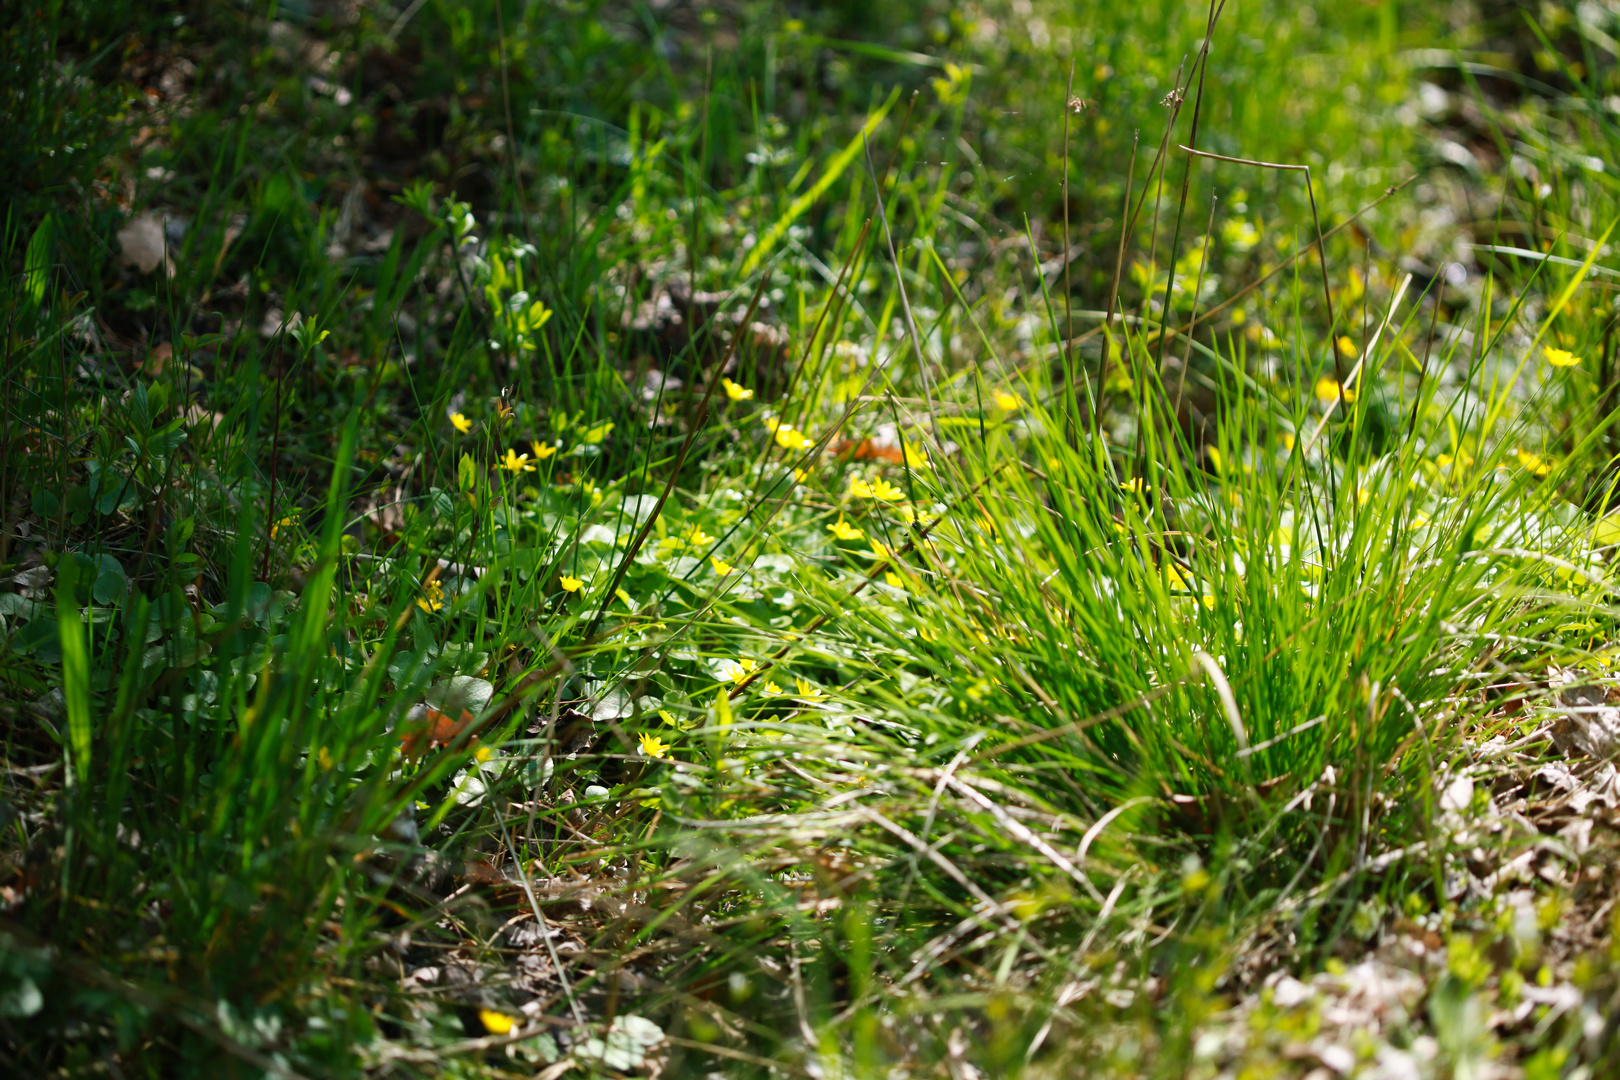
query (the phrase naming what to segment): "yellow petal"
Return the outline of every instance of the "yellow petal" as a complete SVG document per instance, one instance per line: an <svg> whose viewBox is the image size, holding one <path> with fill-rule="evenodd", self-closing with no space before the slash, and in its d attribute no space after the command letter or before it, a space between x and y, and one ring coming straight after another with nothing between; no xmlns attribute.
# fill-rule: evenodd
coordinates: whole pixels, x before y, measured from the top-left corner
<svg viewBox="0 0 1620 1080"><path fill-rule="evenodd" d="M478 1013L480 1021L489 1033L495 1035L504 1035L509 1033L517 1026L517 1022L511 1017L495 1011L481 1008Z"/></svg>

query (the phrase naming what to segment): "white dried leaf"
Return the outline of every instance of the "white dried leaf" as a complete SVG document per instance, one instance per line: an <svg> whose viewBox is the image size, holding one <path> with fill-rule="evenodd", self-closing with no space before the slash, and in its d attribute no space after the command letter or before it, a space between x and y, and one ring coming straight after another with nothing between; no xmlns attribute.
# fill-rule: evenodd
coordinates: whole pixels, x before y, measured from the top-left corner
<svg viewBox="0 0 1620 1080"><path fill-rule="evenodd" d="M1440 797L1439 806L1443 810L1460 812L1469 808L1473 800L1474 786L1472 778L1465 775L1460 775L1451 780L1446 786Z"/></svg>
<svg viewBox="0 0 1620 1080"><path fill-rule="evenodd" d="M147 210L131 219L116 235L120 245L123 263L136 267L141 273L152 273L165 261L166 247L163 224L157 215Z"/></svg>
<svg viewBox="0 0 1620 1080"><path fill-rule="evenodd" d="M459 718L461 713L465 711L477 716L486 708L493 694L493 685L486 680L470 676L458 676L435 684L425 693L424 700L428 706L453 718Z"/></svg>
<svg viewBox="0 0 1620 1080"><path fill-rule="evenodd" d="M1551 727L1554 746L1566 754L1578 754L1603 759L1615 757L1620 750L1620 708L1607 705L1605 689L1601 686L1579 685L1566 687L1556 697L1563 710ZM1564 678L1573 681L1574 675L1562 673Z"/></svg>
<svg viewBox="0 0 1620 1080"><path fill-rule="evenodd" d="M593 719L600 721L616 720L632 716L633 707L630 697L622 690L616 689L604 693L591 712Z"/></svg>

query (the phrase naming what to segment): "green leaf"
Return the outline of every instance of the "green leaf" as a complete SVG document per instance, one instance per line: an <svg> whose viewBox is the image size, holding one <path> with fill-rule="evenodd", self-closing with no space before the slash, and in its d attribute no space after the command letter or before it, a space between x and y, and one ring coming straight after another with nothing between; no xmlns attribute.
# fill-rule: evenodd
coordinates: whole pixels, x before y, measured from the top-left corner
<svg viewBox="0 0 1620 1080"><path fill-rule="evenodd" d="M469 492L473 490L476 482L476 466L470 456L464 453L459 460L457 473L459 486L461 490Z"/></svg>
<svg viewBox="0 0 1620 1080"><path fill-rule="evenodd" d="M128 415L131 425L137 433L144 434L150 431L152 415L147 388L144 383L137 381L128 401Z"/></svg>
<svg viewBox="0 0 1620 1080"><path fill-rule="evenodd" d="M165 457L174 452L187 438L187 434L183 429L184 420L176 419L155 432L148 444L149 452L158 457Z"/></svg>
<svg viewBox="0 0 1620 1080"><path fill-rule="evenodd" d="M43 305L50 275L55 227L54 215L47 213L36 229L26 248L24 267L24 286L26 294L35 306Z"/></svg>
<svg viewBox="0 0 1620 1080"><path fill-rule="evenodd" d="M68 724L71 763L80 785L89 782L91 758L91 726L89 692L89 668L88 653L75 595L75 581L79 569L74 558L62 561L57 588L57 620L62 659L62 686Z"/></svg>
<svg viewBox="0 0 1620 1080"><path fill-rule="evenodd" d="M127 595L129 590L129 584L126 572L119 561L111 555L104 554L97 557L98 564L92 590L92 595L98 604L108 604Z"/></svg>
<svg viewBox="0 0 1620 1080"><path fill-rule="evenodd" d="M34 980L26 975L14 975L10 985L0 989L0 1016L22 1018L33 1016L43 1008L43 996Z"/></svg>

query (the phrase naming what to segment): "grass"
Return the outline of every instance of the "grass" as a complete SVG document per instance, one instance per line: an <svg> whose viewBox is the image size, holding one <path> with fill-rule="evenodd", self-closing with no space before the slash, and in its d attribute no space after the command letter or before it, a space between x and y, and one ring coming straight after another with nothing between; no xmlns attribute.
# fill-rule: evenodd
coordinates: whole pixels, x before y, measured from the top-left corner
<svg viewBox="0 0 1620 1080"><path fill-rule="evenodd" d="M1293 1075L1598 1076L1614 1063L1610 850L1599 734L1570 750L1571 682L1602 687L1614 664L1610 271L1612 17L1550 5L1531 22L1354 4L817 7L516 5L147 7L56 3L7 31L4 97L17 125L7 210L0 623L6 782L0 805L0 1060L28 1075Z"/></svg>

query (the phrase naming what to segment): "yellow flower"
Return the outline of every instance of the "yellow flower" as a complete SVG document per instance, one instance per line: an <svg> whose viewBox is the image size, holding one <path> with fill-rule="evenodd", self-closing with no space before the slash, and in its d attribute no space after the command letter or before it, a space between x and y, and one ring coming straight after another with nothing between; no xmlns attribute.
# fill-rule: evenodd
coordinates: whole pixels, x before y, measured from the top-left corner
<svg viewBox="0 0 1620 1080"><path fill-rule="evenodd" d="M542 444L538 440L529 442L534 454L535 461L543 461L553 455L557 452L557 447L553 445Z"/></svg>
<svg viewBox="0 0 1620 1080"><path fill-rule="evenodd" d="M904 587L903 579L897 574L893 572L887 572L885 575L885 580L888 585L893 588L900 589Z"/></svg>
<svg viewBox="0 0 1620 1080"><path fill-rule="evenodd" d="M318 763L320 767L323 771L330 771L333 767L335 763L329 748L323 746L319 749L317 757Z"/></svg>
<svg viewBox="0 0 1620 1080"><path fill-rule="evenodd" d="M559 583L562 589L567 592L572 593L578 592L584 584L583 580L573 576L563 575L560 579Z"/></svg>
<svg viewBox="0 0 1620 1080"><path fill-rule="evenodd" d="M500 463L500 467L515 473L536 471L534 466L529 464L529 454L518 454L508 447L505 457Z"/></svg>
<svg viewBox="0 0 1620 1080"><path fill-rule="evenodd" d="M1333 377L1323 376L1315 383L1314 392L1317 399L1325 403L1331 402L1342 397L1346 403L1353 403L1357 397L1354 389L1344 389Z"/></svg>
<svg viewBox="0 0 1620 1080"><path fill-rule="evenodd" d="M1517 458L1522 467L1537 477L1544 477L1552 471L1552 463L1536 454L1520 449L1516 451Z"/></svg>
<svg viewBox="0 0 1620 1080"><path fill-rule="evenodd" d="M517 1022L512 1017L488 1009L480 1008L478 1014L481 1022L488 1033L492 1035L506 1035L517 1027Z"/></svg>
<svg viewBox="0 0 1620 1080"><path fill-rule="evenodd" d="M864 537L864 531L848 524L841 515L838 521L826 527L828 531L832 533L836 540L851 541L860 539Z"/></svg>
<svg viewBox="0 0 1620 1080"><path fill-rule="evenodd" d="M864 556L879 560L884 560L890 558L891 553L887 547L878 541L873 540L869 551L862 553Z"/></svg>
<svg viewBox="0 0 1620 1080"><path fill-rule="evenodd" d="M456 430L462 433L468 433L472 426L472 422L461 413L457 412L450 416L451 421Z"/></svg>
<svg viewBox="0 0 1620 1080"><path fill-rule="evenodd" d="M992 397L998 409L1008 412L1016 411L1021 405L1020 399L1015 395L1006 391L996 391Z"/></svg>
<svg viewBox="0 0 1620 1080"><path fill-rule="evenodd" d="M813 441L803 434L786 425L778 425L775 431L774 436L776 443L784 449L793 450L803 450L813 446Z"/></svg>
<svg viewBox="0 0 1620 1080"><path fill-rule="evenodd" d="M271 535L272 539L277 538L281 530L285 528L292 528L296 523L296 516L290 515L281 518L271 526Z"/></svg>
<svg viewBox="0 0 1620 1080"><path fill-rule="evenodd" d="M715 538L704 532L701 526L693 526L688 532L685 538L688 543L694 546L706 546L713 543Z"/></svg>
<svg viewBox="0 0 1620 1080"><path fill-rule="evenodd" d="M671 746L665 743L657 736L643 732L639 737L641 753L651 758L668 758Z"/></svg>
<svg viewBox="0 0 1620 1080"><path fill-rule="evenodd" d="M1294 433L1285 431L1281 433L1281 440L1286 451L1292 452L1296 444L1296 437Z"/></svg>
<svg viewBox="0 0 1620 1080"><path fill-rule="evenodd" d="M424 587L424 595L416 600L417 606L426 612L433 613L443 608L443 585L437 580L433 580Z"/></svg>
<svg viewBox="0 0 1620 1080"><path fill-rule="evenodd" d="M736 569L733 565L725 563L717 557L710 557L710 561L715 572L719 576L725 576L730 574Z"/></svg>
<svg viewBox="0 0 1620 1080"><path fill-rule="evenodd" d="M696 726L696 721L679 719L666 710L660 708L657 713L664 723L681 731L688 731Z"/></svg>
<svg viewBox="0 0 1620 1080"><path fill-rule="evenodd" d="M734 661L729 659L721 662L719 666L719 672L723 680L741 684L752 676L759 667L758 661L750 658L741 658Z"/></svg>
<svg viewBox="0 0 1620 1080"><path fill-rule="evenodd" d="M495 752L493 748L485 745L479 745L474 754L475 760L480 763L486 762L494 758Z"/></svg>
<svg viewBox="0 0 1620 1080"><path fill-rule="evenodd" d="M1340 336L1337 341L1337 346L1341 354L1347 358L1355 358L1358 354L1358 350L1353 340L1347 336Z"/></svg>
<svg viewBox="0 0 1620 1080"><path fill-rule="evenodd" d="M808 473L803 468L794 468L792 471L795 481L802 484L808 479Z"/></svg>
<svg viewBox="0 0 1620 1080"><path fill-rule="evenodd" d="M773 681L767 681L762 688L762 693L767 696L778 696L782 694L781 688Z"/></svg>
<svg viewBox="0 0 1620 1080"><path fill-rule="evenodd" d="M888 502L898 501L904 497L904 491L881 477L869 483L857 477L851 477L849 492L852 497L872 498Z"/></svg>
<svg viewBox="0 0 1620 1080"><path fill-rule="evenodd" d="M1548 363L1555 367L1570 367L1581 363L1581 358L1568 351L1547 346L1544 350L1544 355Z"/></svg>
<svg viewBox="0 0 1620 1080"><path fill-rule="evenodd" d="M722 385L730 401L745 401L754 398L754 390L744 387L728 378L722 378Z"/></svg>
<svg viewBox="0 0 1620 1080"><path fill-rule="evenodd" d="M795 677L795 684L798 696L801 700L810 701L820 701L826 696L818 686L801 677Z"/></svg>
<svg viewBox="0 0 1620 1080"><path fill-rule="evenodd" d="M1140 494L1143 490L1143 482L1141 477L1134 477L1120 484L1122 490Z"/></svg>

